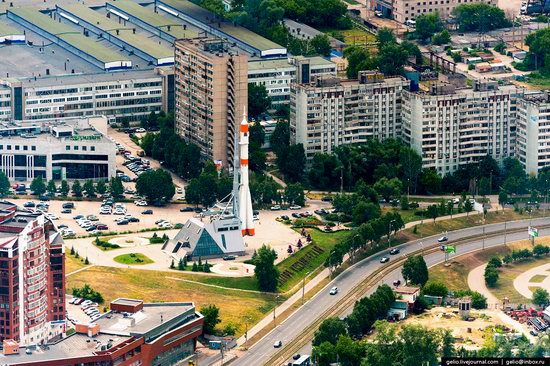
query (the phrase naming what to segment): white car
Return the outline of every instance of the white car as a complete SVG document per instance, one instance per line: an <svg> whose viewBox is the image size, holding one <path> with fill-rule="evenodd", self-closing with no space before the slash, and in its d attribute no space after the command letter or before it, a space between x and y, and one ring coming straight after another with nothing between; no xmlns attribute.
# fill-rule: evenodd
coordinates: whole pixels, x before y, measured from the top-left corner
<svg viewBox="0 0 550 366"><path fill-rule="evenodd" d="M297 210L301 209L301 206L297 205L293 205L288 208L291 210Z"/></svg>
<svg viewBox="0 0 550 366"><path fill-rule="evenodd" d="M332 295L336 295L338 292L338 288L336 287L332 287L330 290L329 294Z"/></svg>
<svg viewBox="0 0 550 366"><path fill-rule="evenodd" d="M147 131L143 128L137 128L136 131L138 133L143 133Z"/></svg>
<svg viewBox="0 0 550 366"><path fill-rule="evenodd" d="M270 210L275 211L279 210L281 209L280 205L273 205L275 206L271 206Z"/></svg>
<svg viewBox="0 0 550 366"><path fill-rule="evenodd" d="M380 263L385 263L389 262L389 258L387 257L382 257L380 261Z"/></svg>
<svg viewBox="0 0 550 366"><path fill-rule="evenodd" d="M148 205L146 201L140 200L142 201L135 201L134 203L138 206L146 206Z"/></svg>
<svg viewBox="0 0 550 366"><path fill-rule="evenodd" d="M56 217L56 215L52 213L49 213L45 215L46 218L50 220L57 220L59 219L57 215Z"/></svg>
<svg viewBox="0 0 550 366"><path fill-rule="evenodd" d="M159 224L159 227L167 229L171 229L175 226L169 222L163 222Z"/></svg>

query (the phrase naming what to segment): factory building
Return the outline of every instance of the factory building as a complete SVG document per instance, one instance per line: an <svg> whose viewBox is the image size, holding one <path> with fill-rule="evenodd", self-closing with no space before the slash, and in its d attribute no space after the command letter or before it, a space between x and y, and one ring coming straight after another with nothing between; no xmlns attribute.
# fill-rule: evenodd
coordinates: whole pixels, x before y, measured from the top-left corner
<svg viewBox="0 0 550 366"><path fill-rule="evenodd" d="M0 168L7 176L10 181L30 182L36 177L40 176L47 180L74 179L108 179L114 176L116 171L115 161L116 155L116 144L106 136L107 126L107 119L103 117L85 118L14 122L1 122L0 127Z"/></svg>

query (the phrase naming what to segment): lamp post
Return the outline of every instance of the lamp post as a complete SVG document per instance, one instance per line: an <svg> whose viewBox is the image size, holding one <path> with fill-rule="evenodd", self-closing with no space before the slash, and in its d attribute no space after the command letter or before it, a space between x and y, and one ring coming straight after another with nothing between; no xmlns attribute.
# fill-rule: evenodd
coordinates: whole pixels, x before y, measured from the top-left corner
<svg viewBox="0 0 550 366"><path fill-rule="evenodd" d="M391 220L388 225L388 247L391 247L391 237L392 223L393 223L397 220Z"/></svg>
<svg viewBox="0 0 550 366"><path fill-rule="evenodd" d="M278 294L275 298L275 306L273 310L273 315L274 329L276 326L276 309L278 302L278 300L280 296Z"/></svg>
<svg viewBox="0 0 550 366"><path fill-rule="evenodd" d="M311 272L307 272L303 279L302 288L302 305L304 304L305 288L305 280L308 276L310 273Z"/></svg>

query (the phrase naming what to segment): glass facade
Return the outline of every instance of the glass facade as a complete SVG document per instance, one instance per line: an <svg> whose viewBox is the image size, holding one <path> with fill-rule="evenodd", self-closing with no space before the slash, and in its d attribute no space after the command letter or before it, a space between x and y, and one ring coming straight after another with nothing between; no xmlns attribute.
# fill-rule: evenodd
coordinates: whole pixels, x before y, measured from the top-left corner
<svg viewBox="0 0 550 366"><path fill-rule="evenodd" d="M54 179L59 179L62 177L57 177L56 174L61 172L60 168L66 168L66 179L83 179L104 178L108 178L108 164L98 164L76 163L53 163L53 169Z"/></svg>
<svg viewBox="0 0 550 366"><path fill-rule="evenodd" d="M201 256L203 257L223 254L223 252L214 240L206 230L203 230L195 248L192 253L192 257L197 257Z"/></svg>

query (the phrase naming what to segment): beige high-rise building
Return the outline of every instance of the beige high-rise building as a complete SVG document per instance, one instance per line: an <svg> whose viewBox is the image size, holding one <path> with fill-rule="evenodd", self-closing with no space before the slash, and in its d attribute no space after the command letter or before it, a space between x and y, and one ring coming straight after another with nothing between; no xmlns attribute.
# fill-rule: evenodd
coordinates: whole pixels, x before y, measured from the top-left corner
<svg viewBox="0 0 550 366"><path fill-rule="evenodd" d="M228 50L228 45L222 40L207 38L185 39L176 41L175 54L175 118L176 132L188 141L199 146L205 158L220 162L224 168L231 168L235 151L235 132L242 117L243 110L247 105L248 90L247 67L248 58L246 54Z"/></svg>
<svg viewBox="0 0 550 366"><path fill-rule="evenodd" d="M383 13L385 17L393 19L404 24L408 20L414 20L417 16L434 12L438 12L442 19L446 19L451 15L453 10L458 6L463 4L482 3L486 3L497 7L498 0L373 0L372 2L375 8Z"/></svg>

